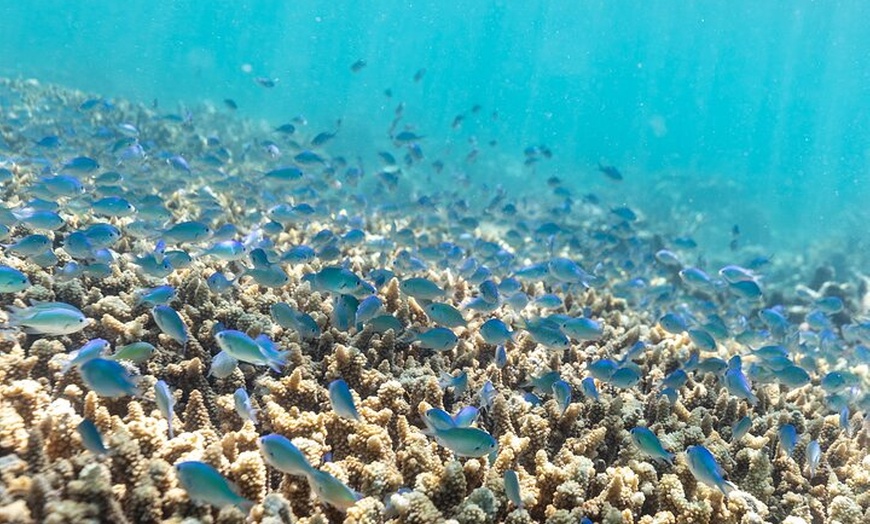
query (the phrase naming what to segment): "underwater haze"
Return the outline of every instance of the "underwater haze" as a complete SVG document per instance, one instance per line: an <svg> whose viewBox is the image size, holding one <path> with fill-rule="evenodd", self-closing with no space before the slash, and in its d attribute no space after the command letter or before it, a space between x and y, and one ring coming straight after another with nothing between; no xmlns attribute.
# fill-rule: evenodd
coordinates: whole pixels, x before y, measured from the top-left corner
<svg viewBox="0 0 870 524"><path fill-rule="evenodd" d="M867 246L870 149L870 43L864 22L870 15L867 2L646 2L614 1L550 2L283 2L139 2L75 3L47 0L36 2L1 2L0 13L9 23L0 38L0 74L33 78L148 103L155 99L165 108L233 98L245 117L266 119L274 124L300 113L323 129L342 119L341 146L364 155L387 142L386 128L398 101L407 104L406 118L430 138L429 143L465 155L471 136L481 142L483 168L466 167L475 177L522 189L556 174L577 191L600 193L638 208L677 231L697 227L709 250L728 245L732 224L740 225L745 242L763 244L767 250L800 249L820 241L833 250L858 240ZM553 160L532 170L520 168L523 147L540 142L553 149ZM596 174L597 162L618 166L627 179L616 188ZM482 113L453 131L451 121L477 103ZM251 80L258 75L280 80L276 88L266 91ZM361 58L367 67L354 75L349 66ZM427 71L419 84L411 79L420 68Z"/></svg>

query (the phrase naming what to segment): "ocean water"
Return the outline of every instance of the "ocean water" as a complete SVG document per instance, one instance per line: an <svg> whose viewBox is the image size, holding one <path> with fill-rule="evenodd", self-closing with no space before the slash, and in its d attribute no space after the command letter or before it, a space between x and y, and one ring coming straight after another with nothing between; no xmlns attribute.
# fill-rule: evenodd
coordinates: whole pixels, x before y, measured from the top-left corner
<svg viewBox="0 0 870 524"><path fill-rule="evenodd" d="M870 522L870 233L870 69L869 4L857 2L528 1L524 2L81 2L0 0L0 515L14 522L430 522L843 522Z"/></svg>
<svg viewBox="0 0 870 524"><path fill-rule="evenodd" d="M397 103L405 103L405 123L426 136L427 158L443 158L477 182L502 185L521 194L543 187L547 177L558 176L577 193L595 193L610 204L628 205L644 214L662 234L694 234L710 252L728 249L733 224L741 227L741 243L768 252L840 251L857 244L867 249L870 148L870 42L863 22L870 14L867 2L710 2L550 1L453 3L445 2L219 2L179 1L156 6L149 2L83 3L46 0L38 2L1 2L0 15L8 22L0 38L0 75L29 78L169 108L235 99L241 117L266 120L275 125L301 113L316 128L331 129L339 118L343 124L332 149L374 162L374 153L389 144L387 130ZM552 159L524 168L523 148L543 143L553 151ZM598 162L617 166L626 178L616 185L595 170ZM258 75L280 80L274 89L264 89L251 80ZM472 150L471 139L481 151L473 164L461 161ZM354 74L349 66L361 58L368 65ZM448 184L451 178L445 175L420 184ZM455 115L468 115L458 130L451 127ZM417 83L412 76L423 68L426 75Z"/></svg>

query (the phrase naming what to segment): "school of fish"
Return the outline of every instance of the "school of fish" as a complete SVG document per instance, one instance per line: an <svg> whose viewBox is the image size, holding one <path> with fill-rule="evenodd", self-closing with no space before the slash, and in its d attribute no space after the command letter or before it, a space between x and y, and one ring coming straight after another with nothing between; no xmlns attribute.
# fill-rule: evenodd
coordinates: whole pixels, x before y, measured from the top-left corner
<svg viewBox="0 0 870 524"><path fill-rule="evenodd" d="M139 446L172 465L161 482L184 493L156 510L162 519L234 511L263 520L267 496L302 493L303 502L287 503L297 519L323 513L330 521L368 510L380 522L410 522L422 492L442 518L455 518L487 489L493 502L489 521L541 522L562 514L589 522L642 520L680 505L731 522L751 513L761 521L777 522L790 515L831 516L833 503L815 491L824 485L848 485L851 468L870 465L870 316L866 277L858 271L813 284L783 258L702 249L687 232L645 223L642 211L575 190L556 176L538 184L535 169L553 154L546 146L532 146L517 155L536 187L533 200L472 179L462 169L486 154L442 154L433 136L407 122L400 103L385 130L383 149L332 150L339 126L321 132L301 116L265 126L237 117L238 106L171 112L23 81L2 81L0 95L5 120L0 137L0 293L3 354L32 360L27 372L1 370L0 417L26 420L23 450L0 433L0 451L34 458L27 438L61 401L69 403L68 421L42 422L64 435L31 437L67 443L51 457L87 456L105 467L113 485L124 485L121 423L144 410L158 443ZM358 439L382 447L393 476L378 485L362 481L364 464L353 461ZM238 453L261 465L262 491L247 489L233 458L207 446L232 434ZM553 468L585 456L587 497L571 497L568 478L555 493ZM24 379L38 382L49 403L29 414L27 405L5 398ZM455 462L465 479L454 503L427 483L426 475L447 474ZM845 495L858 514L870 518L865 481L854 481ZM408 453L435 458L446 466L427 472L395 462ZM616 167L598 164L582 176L606 176L611 184L631 183ZM655 492L659 483L682 486L681 504ZM204 403L207 427L194 427L195 407ZM629 490L633 478L636 494L607 499L607 490ZM384 394L398 383L400 399L387 406ZM278 417L285 412L300 422L290 430ZM130 472L134 488L146 474ZM801 509L785 494L805 500ZM480 108L456 116L471 119Z"/></svg>

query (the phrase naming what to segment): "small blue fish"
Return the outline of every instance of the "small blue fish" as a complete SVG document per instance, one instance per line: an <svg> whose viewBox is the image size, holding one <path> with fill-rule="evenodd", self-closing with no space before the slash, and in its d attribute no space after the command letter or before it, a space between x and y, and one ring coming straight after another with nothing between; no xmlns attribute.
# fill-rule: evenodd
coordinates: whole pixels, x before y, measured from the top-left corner
<svg viewBox="0 0 870 524"><path fill-rule="evenodd" d="M630 388L636 385L641 380L641 373L635 366L627 365L616 370L607 382L616 387L624 389Z"/></svg>
<svg viewBox="0 0 870 524"><path fill-rule="evenodd" d="M456 421L446 411L437 408L433 408L426 411L424 415L423 420L427 427L430 434L434 434L434 431L441 429L447 429L452 427L456 427Z"/></svg>
<svg viewBox="0 0 870 524"><path fill-rule="evenodd" d="M362 279L351 271L343 267L334 266L330 266L322 269L314 275L313 287L329 292L337 294L346 294L355 295L355 291L362 287Z"/></svg>
<svg viewBox="0 0 870 524"><path fill-rule="evenodd" d="M79 367L83 364L95 358L99 357L111 347L109 343L106 339L97 338L89 341L77 350L70 354L71 358L62 368L61 374L64 374L74 367Z"/></svg>
<svg viewBox="0 0 870 524"><path fill-rule="evenodd" d="M330 403L333 411L341 417L351 420L360 421L360 416L355 406L352 394L346 382L342 379L337 379L330 383L328 388Z"/></svg>
<svg viewBox="0 0 870 524"><path fill-rule="evenodd" d="M201 242L208 239L211 235L212 231L210 227L202 222L192 221L185 221L174 225L162 233L163 239L168 243L172 243L176 244Z"/></svg>
<svg viewBox="0 0 870 524"><path fill-rule="evenodd" d="M259 448L266 462L276 469L287 474L299 476L308 476L314 469L304 455L290 440L283 436L278 434L273 433L259 438L258 443Z"/></svg>
<svg viewBox="0 0 870 524"><path fill-rule="evenodd" d="M810 479L813 479L821 457L821 451L820 446L817 440L813 440L808 443L806 450L807 463L810 473Z"/></svg>
<svg viewBox="0 0 870 524"><path fill-rule="evenodd" d="M310 340L315 339L321 335L321 329L314 319L306 313L295 310L289 304L283 303L278 303L270 306L270 313L272 318L277 324L286 329L292 329L298 332L301 338L305 340Z"/></svg>
<svg viewBox="0 0 870 524"><path fill-rule="evenodd" d="M564 350L570 348L570 339L562 332L560 327L556 322L545 319L536 319L538 320L526 321L524 327L534 341L552 350Z"/></svg>
<svg viewBox="0 0 870 524"><path fill-rule="evenodd" d="M85 385L99 395L109 397L119 397L129 395L137 396L139 392L136 381L122 365L112 360L96 358L82 364L79 371Z"/></svg>
<svg viewBox="0 0 870 524"><path fill-rule="evenodd" d="M233 505L239 507L243 512L248 513L255 503L238 494L238 488L221 475L215 468L205 463L197 461L178 462L175 466L177 476L180 483L192 501L198 504L206 504L218 507Z"/></svg>
<svg viewBox="0 0 870 524"><path fill-rule="evenodd" d="M608 382L616 371L620 368L620 365L611 359L601 359L587 364L587 371L595 378L604 382Z"/></svg>
<svg viewBox="0 0 870 524"><path fill-rule="evenodd" d="M687 462L690 471L696 479L696 480L709 486L720 490L727 498L732 491L738 489L736 485L724 479L724 471L709 450L702 446L691 446L686 450Z"/></svg>
<svg viewBox="0 0 870 524"><path fill-rule="evenodd" d="M537 377L531 377L528 382L523 383L520 387L525 387L532 386L536 392L543 395L551 393L553 384L562 378L557 371L548 371Z"/></svg>
<svg viewBox="0 0 870 524"><path fill-rule="evenodd" d="M418 300L435 300L444 296L445 291L429 279L418 277L414 277L402 281L399 285L400 290L404 293Z"/></svg>
<svg viewBox="0 0 870 524"><path fill-rule="evenodd" d="M52 246L52 242L47 236L40 234L31 234L20 239L14 243L9 245L2 245L7 249L14 254L26 257L30 257L38 255L48 250Z"/></svg>
<svg viewBox="0 0 870 524"><path fill-rule="evenodd" d="M676 390L683 386L688 380L688 376L686 372L682 369L678 368L665 377L662 382L662 386L666 388L671 388Z"/></svg>
<svg viewBox="0 0 870 524"><path fill-rule="evenodd" d="M508 360L507 353L506 349L504 345L497 345L495 351L495 362L497 369L503 369L506 367Z"/></svg>
<svg viewBox="0 0 870 524"><path fill-rule="evenodd" d="M458 374L459 375L453 376L446 373L441 373L439 383L439 387L446 390L448 388L452 387L453 389L454 398L458 398L462 396L466 389L468 384L468 377L467 372L463 371Z"/></svg>
<svg viewBox="0 0 870 524"><path fill-rule="evenodd" d="M76 427L82 440L82 443L85 448L96 455L103 455L108 453L108 449L106 447L99 431L95 424L90 419L82 419L81 423Z"/></svg>
<svg viewBox="0 0 870 524"><path fill-rule="evenodd" d="M445 429L436 429L433 436L438 444L452 451L457 455L462 457L477 458L486 456L498 449L497 441L488 433L477 428L465 427L454 427Z"/></svg>
<svg viewBox="0 0 870 524"><path fill-rule="evenodd" d="M453 331L445 327L439 326L418 334L414 336L414 341L418 343L421 348L431 349L435 351L442 352L448 351L454 348L458 343L458 338Z"/></svg>
<svg viewBox="0 0 870 524"><path fill-rule="evenodd" d="M657 436L650 430L644 427L636 427L630 430L631 439L641 452L655 459L664 461L672 465L675 454L666 451Z"/></svg>
<svg viewBox="0 0 870 524"><path fill-rule="evenodd" d="M15 293L27 289L31 284L27 276L22 272L12 267L0 264L0 293Z"/></svg>
<svg viewBox="0 0 870 524"><path fill-rule="evenodd" d="M555 400L561 415L563 415L571 402L572 388L566 381L560 379L553 383L551 387Z"/></svg>
<svg viewBox="0 0 870 524"><path fill-rule="evenodd" d="M662 328L669 333L678 335L687 330L687 325L685 320L679 315L675 313L668 313L659 318L659 323Z"/></svg>
<svg viewBox="0 0 870 524"><path fill-rule="evenodd" d="M599 394L593 377L585 377L581 382L581 388L584 395L595 400L599 400Z"/></svg>
<svg viewBox="0 0 870 524"><path fill-rule="evenodd" d="M94 214L98 216L113 217L117 218L129 216L135 213L135 207L127 200L121 197L113 196L108 196L92 202L92 209Z"/></svg>
<svg viewBox="0 0 870 524"><path fill-rule="evenodd" d="M488 320L482 324L479 331L481 336L487 344L498 345L513 341L513 333L505 323L500 319L494 318Z"/></svg>
<svg viewBox="0 0 870 524"><path fill-rule="evenodd" d="M481 409L491 409L493 401L495 401L495 397L498 393L490 380L486 380L480 388L480 391L476 394L480 399L480 405Z"/></svg>
<svg viewBox="0 0 870 524"><path fill-rule="evenodd" d="M246 420L252 422L255 426L257 423L257 415L259 410L255 409L252 405L251 400L246 390L240 387L233 393L234 406L237 413L244 422Z"/></svg>
<svg viewBox="0 0 870 524"><path fill-rule="evenodd" d="M62 169L66 171L70 171L87 173L95 170L99 167L99 163L92 158L84 156L80 156L71 159L62 166Z"/></svg>
<svg viewBox="0 0 870 524"><path fill-rule="evenodd" d="M732 427L732 433L731 442L738 442L742 437L748 433L752 426L752 419L748 416L744 416L736 422Z"/></svg>
<svg viewBox="0 0 870 524"><path fill-rule="evenodd" d="M464 406L457 414L452 417L455 427L470 427L476 422L480 414L479 409L473 406Z"/></svg>
<svg viewBox="0 0 870 524"><path fill-rule="evenodd" d="M119 347L116 350L109 358L116 361L123 360L127 360L137 364L147 361L157 349L152 344L143 341L139 341Z"/></svg>
<svg viewBox="0 0 870 524"><path fill-rule="evenodd" d="M451 305L437 302L432 302L424 307L425 312L433 322L450 328L465 327L467 323L460 310Z"/></svg>
<svg viewBox="0 0 870 524"><path fill-rule="evenodd" d="M280 351L272 347L271 341L267 339L253 339L245 333L237 330L223 330L214 335L216 342L221 349L236 360L256 365L266 365L278 374L286 363L290 352Z"/></svg>
<svg viewBox="0 0 870 524"><path fill-rule="evenodd" d="M24 332L30 334L55 336L66 335L78 332L90 325L91 321L83 313L73 306L60 302L48 302L36 304L28 308L9 307L8 324L23 328Z"/></svg>
<svg viewBox="0 0 870 524"><path fill-rule="evenodd" d="M210 291L218 295L223 294L234 287L234 280L230 279L223 273L216 271L209 276L206 280L206 283Z"/></svg>
<svg viewBox="0 0 870 524"><path fill-rule="evenodd" d="M212 358L209 375L222 379L229 377L235 370L238 365L238 360L231 356L225 351L221 351Z"/></svg>
<svg viewBox="0 0 870 524"><path fill-rule="evenodd" d="M521 509L524 507L521 495L519 481L516 471L510 469L505 471L504 478L505 491L508 498L514 505Z"/></svg>
<svg viewBox="0 0 870 524"><path fill-rule="evenodd" d="M168 305L176 296L176 291L174 287L167 285L138 290L134 293L135 299L134 307L142 304L153 306L162 305Z"/></svg>
<svg viewBox="0 0 870 524"><path fill-rule="evenodd" d="M354 315L356 324L364 324L382 312L383 308L383 301L378 296L373 294L367 297L360 302Z"/></svg>
<svg viewBox="0 0 870 524"><path fill-rule="evenodd" d="M595 341L600 339L603 334L603 328L600 323L588 318L581 317L570 318L560 323L560 326L563 332L573 339L581 341Z"/></svg>
<svg viewBox="0 0 870 524"><path fill-rule="evenodd" d="M174 408L176 401L167 384L162 380L158 380L155 384L154 388L155 394L155 401L162 415L167 419L169 439L174 439L174 434L172 424L174 413Z"/></svg>
<svg viewBox="0 0 870 524"><path fill-rule="evenodd" d="M742 366L740 357L735 355L728 361L728 368L725 373L724 380L724 384L731 395L747 400L751 406L755 406L758 401L757 397L752 393L751 386L747 378L742 371Z"/></svg>
<svg viewBox="0 0 870 524"><path fill-rule="evenodd" d="M687 330L687 332L690 339L697 348L701 351L715 351L717 347L716 339L705 330L696 328L691 328Z"/></svg>
<svg viewBox="0 0 870 524"><path fill-rule="evenodd" d="M313 493L322 501L342 511L346 511L362 498L360 494L354 491L347 486L328 472L312 469L307 475L309 485Z"/></svg>
<svg viewBox="0 0 870 524"><path fill-rule="evenodd" d="M778 432L780 448L790 457L795 449L798 437L796 428L791 424L785 424L780 427Z"/></svg>
<svg viewBox="0 0 870 524"><path fill-rule="evenodd" d="M156 305L151 311L154 320L161 332L173 340L185 347L189 339L188 329L178 312L168 306L162 305Z"/></svg>

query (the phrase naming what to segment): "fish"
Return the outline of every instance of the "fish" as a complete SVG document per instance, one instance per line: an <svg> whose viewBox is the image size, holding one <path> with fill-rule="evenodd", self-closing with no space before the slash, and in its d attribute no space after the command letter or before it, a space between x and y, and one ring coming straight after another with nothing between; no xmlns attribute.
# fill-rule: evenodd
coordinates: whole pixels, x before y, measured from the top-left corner
<svg viewBox="0 0 870 524"><path fill-rule="evenodd" d="M400 282L399 289L404 293L418 300L435 300L443 297L445 293L443 289L429 279L418 277L413 277Z"/></svg>
<svg viewBox="0 0 870 524"><path fill-rule="evenodd" d="M423 308L429 318L434 322L449 328L465 327L467 323L460 310L449 304L435 302L431 302Z"/></svg>
<svg viewBox="0 0 870 524"><path fill-rule="evenodd" d="M81 438L83 447L92 453L99 456L107 454L109 451L105 445L102 436L92 420L85 418L77 425L77 430Z"/></svg>
<svg viewBox="0 0 870 524"><path fill-rule="evenodd" d="M257 365L265 365L277 373L286 365L289 355L289 351L277 351L260 341L253 339L245 333L237 330L224 330L213 335L219 347L230 356L239 361Z"/></svg>
<svg viewBox="0 0 870 524"><path fill-rule="evenodd" d="M608 178L615 181L622 181L623 177L622 173L615 167L610 165L602 165L599 161L598 166L598 171L605 175Z"/></svg>
<svg viewBox="0 0 870 524"><path fill-rule="evenodd" d="M10 266L0 264L0 293L16 293L24 290L30 287L31 283L26 274Z"/></svg>
<svg viewBox="0 0 870 524"><path fill-rule="evenodd" d="M725 372L724 379L724 385L730 394L737 397L748 401L750 405L755 406L759 400L752 391L750 382L742 371L740 357L735 355L728 361L728 368Z"/></svg>
<svg viewBox="0 0 870 524"><path fill-rule="evenodd" d="M593 377L585 377L581 382L581 389L584 395L595 400L599 400L599 394Z"/></svg>
<svg viewBox="0 0 870 524"><path fill-rule="evenodd" d="M571 402L572 388L566 381L560 379L553 383L551 387L555 400L561 415L565 415L564 414Z"/></svg>
<svg viewBox="0 0 870 524"><path fill-rule="evenodd" d="M518 476L515 470L509 469L505 470L504 477L503 475L506 496L516 507L522 509L524 505L521 494Z"/></svg>
<svg viewBox="0 0 870 524"><path fill-rule="evenodd" d="M151 344L144 341L139 341L116 348L116 351L109 358L116 361L123 360L127 360L134 363L139 364L148 360L154 353L157 349Z"/></svg>
<svg viewBox="0 0 870 524"><path fill-rule="evenodd" d="M744 416L732 425L731 429L732 431L731 442L738 442L742 437L748 433L752 426L752 419L748 416Z"/></svg>
<svg viewBox="0 0 870 524"><path fill-rule="evenodd" d="M299 333L300 337L305 340L312 340L318 338L321 334L321 330L318 324L311 316L306 313L295 310L289 304L283 303L276 303L270 307L270 313L272 318L277 324L286 329L292 329Z"/></svg>
<svg viewBox="0 0 870 524"><path fill-rule="evenodd" d="M260 437L257 441L258 445L266 463L283 473L298 476L307 476L315 470L304 455L290 440L283 436L275 433Z"/></svg>
<svg viewBox="0 0 870 524"><path fill-rule="evenodd" d="M70 354L71 358L61 369L61 374L64 374L74 367L78 368L83 364L95 358L99 357L110 348L109 342L104 339L98 338L89 341L72 353Z"/></svg>
<svg viewBox="0 0 870 524"><path fill-rule="evenodd" d="M347 383L342 379L338 379L331 382L328 387L330 404L334 412L343 418L355 421L360 421L361 419L354 403L353 397Z"/></svg>
<svg viewBox="0 0 870 524"><path fill-rule="evenodd" d="M154 388L155 396L155 401L162 415L167 419L169 439L173 439L174 435L172 423L176 401L167 384L162 380L158 380L155 384Z"/></svg>
<svg viewBox="0 0 870 524"><path fill-rule="evenodd" d="M238 488L210 465L200 461L187 461L177 463L175 467L176 474L180 484L185 490L188 496L194 503L211 505L219 508L231 505L237 507L247 514L255 503L238 494Z"/></svg>
<svg viewBox="0 0 870 524"><path fill-rule="evenodd" d="M240 387L236 389L233 395L235 409L237 413L243 421L247 420L256 425L257 423L257 415L259 411L252 406L251 400L246 390Z"/></svg>
<svg viewBox="0 0 870 524"><path fill-rule="evenodd" d="M176 291L174 287L166 285L151 288L141 289L134 291L135 301L134 306L145 305L155 306L162 305L168 305L176 296Z"/></svg>
<svg viewBox="0 0 870 524"><path fill-rule="evenodd" d="M184 347L185 347L189 339L188 329L178 312L166 305L158 304L151 309L152 317L161 332Z"/></svg>
<svg viewBox="0 0 870 524"><path fill-rule="evenodd" d="M87 318L82 312L73 306L60 302L46 302L33 305L27 308L20 308L13 306L8 307L8 321L9 325L22 328L25 333L37 335L59 336L76 333L84 329L92 323L92 319Z"/></svg>
<svg viewBox="0 0 870 524"><path fill-rule="evenodd" d="M341 511L345 511L351 508L362 496L353 490L329 473L321 470L313 469L307 473L308 482L311 489L318 499L327 504Z"/></svg>
<svg viewBox="0 0 870 524"><path fill-rule="evenodd" d="M497 441L488 433L477 428L463 427L454 427L445 429L436 429L433 435L438 444L452 451L458 456L472 458L478 458L486 456L498 449Z"/></svg>
<svg viewBox="0 0 870 524"><path fill-rule="evenodd" d="M810 479L813 479L820 461L821 455L821 451L820 446L817 440L811 440L806 447L806 459L810 474Z"/></svg>
<svg viewBox="0 0 870 524"><path fill-rule="evenodd" d="M30 257L38 255L51 248L52 242L46 235L38 234L32 234L24 237L11 244L4 244L3 247L15 254L25 257Z"/></svg>
<svg viewBox="0 0 870 524"><path fill-rule="evenodd" d="M697 481L719 490L727 498L732 491L738 489L736 485L724 478L725 474L724 471L710 451L704 447L699 445L689 446L686 451L687 464L690 471Z"/></svg>
<svg viewBox="0 0 870 524"><path fill-rule="evenodd" d="M212 362L209 371L209 375L222 379L229 377L236 369L239 361L230 355L225 351L221 351L212 358Z"/></svg>
<svg viewBox="0 0 870 524"><path fill-rule="evenodd" d="M439 326L430 329L421 333L414 335L414 341L418 343L419 347L429 349L440 352L448 351L456 347L459 339L451 329Z"/></svg>
<svg viewBox="0 0 870 524"><path fill-rule="evenodd" d="M639 426L630 430L631 439L641 452L657 460L662 460L672 465L676 454L666 451L659 439L652 431L647 428Z"/></svg>
<svg viewBox="0 0 870 524"><path fill-rule="evenodd" d="M796 429L792 424L784 424L779 428L778 433L780 449L784 451L786 455L790 457L794 451L798 437Z"/></svg>
<svg viewBox="0 0 870 524"><path fill-rule="evenodd" d="M359 59L350 66L351 71L355 73L359 72L360 71L364 68L365 68L367 64L365 60L361 59Z"/></svg>
<svg viewBox="0 0 870 524"><path fill-rule="evenodd" d="M455 398L461 397L468 385L468 377L467 372L463 371L455 376L442 372L440 376L439 385L442 389L453 388L454 390L453 394Z"/></svg>
<svg viewBox="0 0 870 524"><path fill-rule="evenodd" d="M85 385L98 395L113 398L125 396L138 396L140 392L137 383L138 379L134 377L120 364L112 360L100 358L94 358L82 364L79 368L79 372Z"/></svg>

